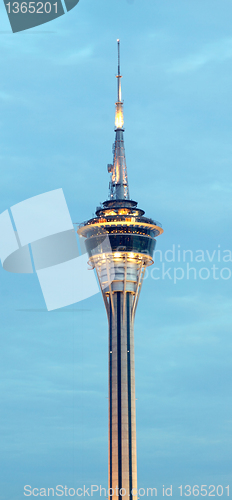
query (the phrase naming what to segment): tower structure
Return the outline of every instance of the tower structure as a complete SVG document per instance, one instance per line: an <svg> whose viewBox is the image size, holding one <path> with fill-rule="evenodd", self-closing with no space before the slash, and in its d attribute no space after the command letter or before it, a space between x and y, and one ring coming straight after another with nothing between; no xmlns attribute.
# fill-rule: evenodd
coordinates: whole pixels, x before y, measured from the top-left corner
<svg viewBox="0 0 232 500"><path fill-rule="evenodd" d="M123 103L121 95L120 54L120 41L118 40L117 98L115 116L115 140L113 148L113 163L108 165L108 171L111 175L109 186L109 199L96 209L96 216L82 224L78 230L79 235L86 238L85 242L89 257L89 264L96 269L107 313L109 326L109 478L109 492L112 499L116 500L124 498L136 500L137 484L136 433L135 396L134 343L134 319L146 267L153 264L152 257L156 242L155 238L163 232L160 224L153 220L144 216L145 212L137 207L137 202L130 199L124 144L124 130Z"/></svg>

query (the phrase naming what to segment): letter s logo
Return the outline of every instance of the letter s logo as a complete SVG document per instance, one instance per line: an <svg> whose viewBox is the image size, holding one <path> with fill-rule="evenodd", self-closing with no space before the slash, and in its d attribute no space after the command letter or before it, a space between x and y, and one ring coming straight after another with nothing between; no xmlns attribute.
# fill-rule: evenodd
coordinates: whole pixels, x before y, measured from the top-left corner
<svg viewBox="0 0 232 500"><path fill-rule="evenodd" d="M78 302L98 293L99 289L94 272L88 269L88 260L83 237L77 238L62 189L57 189L28 199L11 207L11 214L6 210L0 216L0 256L3 267L6 271L17 273L32 273L36 271L48 311L53 310ZM108 236L104 235L101 245L103 252L112 252ZM114 278L114 268L110 278L110 283ZM110 284L106 282L104 288Z"/></svg>

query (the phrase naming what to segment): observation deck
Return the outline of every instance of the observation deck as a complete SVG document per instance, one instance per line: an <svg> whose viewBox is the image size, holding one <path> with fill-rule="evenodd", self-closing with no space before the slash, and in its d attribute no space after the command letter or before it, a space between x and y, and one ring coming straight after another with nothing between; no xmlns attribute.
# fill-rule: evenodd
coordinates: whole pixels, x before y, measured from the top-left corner
<svg viewBox="0 0 232 500"><path fill-rule="evenodd" d="M105 254L104 247L101 245L105 237L108 236L112 254L119 258L126 252L131 259L139 260L146 260L146 265L151 265L153 262L152 258L156 242L155 237L159 236L163 231L160 223L144 216L145 212L137 207L137 202L130 200L122 199L124 200L111 200L105 201L101 207L97 207L96 216L85 222L79 227L78 234L86 238L85 244L90 258L90 262L96 259L97 255Z"/></svg>

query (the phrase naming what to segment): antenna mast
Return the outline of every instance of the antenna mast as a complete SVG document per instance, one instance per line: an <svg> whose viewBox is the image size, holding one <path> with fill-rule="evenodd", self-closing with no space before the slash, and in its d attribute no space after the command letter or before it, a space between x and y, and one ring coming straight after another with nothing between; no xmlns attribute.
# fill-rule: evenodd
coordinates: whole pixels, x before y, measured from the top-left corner
<svg viewBox="0 0 232 500"><path fill-rule="evenodd" d="M120 41L118 38L117 42L118 46L118 73L117 77L118 81L118 102L121 102L121 83L120 66Z"/></svg>

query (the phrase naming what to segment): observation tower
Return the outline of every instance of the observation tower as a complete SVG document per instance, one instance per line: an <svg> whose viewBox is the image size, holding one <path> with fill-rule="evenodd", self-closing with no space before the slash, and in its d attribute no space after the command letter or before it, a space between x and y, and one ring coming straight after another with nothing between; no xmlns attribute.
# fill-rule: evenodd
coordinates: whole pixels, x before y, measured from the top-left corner
<svg viewBox="0 0 232 500"><path fill-rule="evenodd" d="M96 216L81 225L78 230L78 234L84 237L91 267L96 270L107 313L109 326L109 474L110 497L116 500L124 498L136 500L137 482L136 435L134 347L134 321L135 315L146 267L153 264L152 257L156 242L155 238L163 232L159 223L144 216L145 212L137 207L137 202L130 199L124 144L124 130L123 103L121 95L120 54L120 41L118 40L118 56L117 97L115 117L115 140L113 148L113 163L106 166L111 176L109 187L109 199L96 209Z"/></svg>

